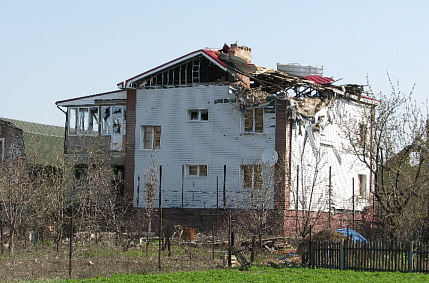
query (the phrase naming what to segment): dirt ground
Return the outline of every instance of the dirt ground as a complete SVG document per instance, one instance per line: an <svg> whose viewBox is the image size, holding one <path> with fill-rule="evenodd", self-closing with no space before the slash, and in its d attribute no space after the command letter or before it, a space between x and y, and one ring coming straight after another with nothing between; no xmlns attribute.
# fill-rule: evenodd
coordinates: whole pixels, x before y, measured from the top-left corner
<svg viewBox="0 0 429 283"><path fill-rule="evenodd" d="M161 270L159 266L158 243L154 242L149 247L149 252L147 256L145 246L132 246L125 253L120 246L113 246L93 245L92 247L75 245L73 249L71 278L78 279L100 276L107 277L117 273L126 274L136 273L141 274L160 272L170 272L198 270L220 268L225 268L221 259L226 253L226 247L221 245L216 247L214 251L214 261L212 246L191 242L176 241L172 243L169 257L167 249L161 252ZM58 253L53 244L46 243L35 247L30 247L26 249L18 250L14 256L10 257L6 254L0 256L0 282L9 282L40 279L58 279L69 278L69 246L65 244L61 245ZM283 254L260 251L256 253L255 264L261 264L285 266L294 261L300 261L292 258L277 260L285 255ZM250 259L250 252L246 251L245 256Z"/></svg>

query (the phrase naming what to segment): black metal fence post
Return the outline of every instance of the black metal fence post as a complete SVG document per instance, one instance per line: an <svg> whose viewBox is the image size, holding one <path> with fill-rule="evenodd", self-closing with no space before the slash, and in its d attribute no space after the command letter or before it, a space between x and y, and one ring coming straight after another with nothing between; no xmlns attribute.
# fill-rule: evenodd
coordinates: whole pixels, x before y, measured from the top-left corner
<svg viewBox="0 0 429 283"><path fill-rule="evenodd" d="M413 241L412 241L410 242L409 243L408 260L408 272L411 273L413 272Z"/></svg>
<svg viewBox="0 0 429 283"><path fill-rule="evenodd" d="M340 270L344 270L345 257L344 256L344 239L342 239L340 243Z"/></svg>
<svg viewBox="0 0 429 283"><path fill-rule="evenodd" d="M312 228L310 224L309 231L309 260L310 268L313 268L313 254L312 249L313 251L312 242Z"/></svg>

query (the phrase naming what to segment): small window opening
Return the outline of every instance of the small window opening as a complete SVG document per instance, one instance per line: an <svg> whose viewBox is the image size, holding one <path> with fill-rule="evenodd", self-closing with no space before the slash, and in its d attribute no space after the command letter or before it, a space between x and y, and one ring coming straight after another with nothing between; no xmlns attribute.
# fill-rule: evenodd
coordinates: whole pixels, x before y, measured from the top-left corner
<svg viewBox="0 0 429 283"><path fill-rule="evenodd" d="M187 172L189 177L206 177L207 175L208 170L207 169L207 165L187 165Z"/></svg>
<svg viewBox="0 0 429 283"><path fill-rule="evenodd" d="M190 109L192 110L188 110L188 121L208 121L209 118L208 109Z"/></svg>

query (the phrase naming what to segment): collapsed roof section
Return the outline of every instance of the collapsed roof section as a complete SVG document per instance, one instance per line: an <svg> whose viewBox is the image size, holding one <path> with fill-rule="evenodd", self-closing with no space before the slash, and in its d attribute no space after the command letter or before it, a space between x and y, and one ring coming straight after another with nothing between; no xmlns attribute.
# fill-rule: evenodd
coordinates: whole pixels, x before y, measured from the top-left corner
<svg viewBox="0 0 429 283"><path fill-rule="evenodd" d="M329 101L338 97L342 97L368 104L375 104L379 102L363 95L363 87L359 85L348 85L334 86L334 79L316 75L311 75L302 77L269 68L260 67L251 64L251 49L246 47L235 44L229 46L225 44L222 49L211 49L207 48L190 53L118 84L118 88L163 88L186 87L198 84L227 84L237 91L235 105L239 104L239 108L256 107L272 102L275 98L290 99L303 102L297 104L303 115L314 115L320 107L326 106ZM309 112L308 98L313 98L324 103L319 103Z"/></svg>

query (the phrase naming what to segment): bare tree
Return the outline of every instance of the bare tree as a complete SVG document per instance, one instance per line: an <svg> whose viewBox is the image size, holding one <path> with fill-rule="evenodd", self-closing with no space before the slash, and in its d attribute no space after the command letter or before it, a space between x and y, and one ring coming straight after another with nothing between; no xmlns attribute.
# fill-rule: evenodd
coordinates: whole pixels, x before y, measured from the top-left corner
<svg viewBox="0 0 429 283"><path fill-rule="evenodd" d="M243 188L239 192L240 198L236 200L236 207L235 216L238 220L238 224L241 230L247 234L258 236L260 245L264 234L273 233L280 218L281 213L274 205L275 166L275 164L270 162L263 162L260 158L254 164L241 166Z"/></svg>
<svg viewBox="0 0 429 283"><path fill-rule="evenodd" d="M362 115L344 115L342 128L345 139L344 148L359 158L372 172L374 188L371 192L374 198L373 209L376 218L381 221L383 229L388 235L399 239L410 240L422 237L426 231L422 226L428 222L428 165L427 160L428 144L427 114L423 114L420 108L412 99L413 90L407 95L400 90L399 83L395 86L389 77L392 92L388 95L380 93L375 97L381 101L377 107L365 108Z"/></svg>
<svg viewBox="0 0 429 283"><path fill-rule="evenodd" d="M44 166L39 170L40 178L39 189L36 196L31 200L31 210L35 220L33 223L33 229L37 232L42 226L42 231L46 229L56 244L57 253L59 249L59 244L63 236L65 221L65 212L67 200L66 192L67 186L67 178L66 173L68 168L63 158L57 162L56 166Z"/></svg>
<svg viewBox="0 0 429 283"><path fill-rule="evenodd" d="M145 203L145 210L147 218L147 223L148 227L147 232L146 251L146 255L148 255L148 251L149 247L151 230L152 226L152 220L154 212L154 208L156 195L156 191L159 183L158 176L158 165L156 159L155 152L153 151L149 165L144 174L144 183L145 191L144 189Z"/></svg>
<svg viewBox="0 0 429 283"><path fill-rule="evenodd" d="M97 137L89 136L83 136L85 148L79 149L69 160L75 165L73 171L69 175L71 182L70 204L76 208L77 223L80 231L86 232L90 240L91 232L96 234L101 231L113 228L116 233L120 233L122 220L126 210L122 205L120 200L118 183L112 164L112 158L109 145L101 146L97 143Z"/></svg>
<svg viewBox="0 0 429 283"><path fill-rule="evenodd" d="M323 215L330 212L330 208L334 205L333 200L332 184L329 188L327 169L328 168L326 158L324 158L323 150L319 149L314 150L314 154L308 151L305 155L305 145L302 149L302 153L296 163L296 167L291 179L291 202L295 211L295 219L289 218L289 221L294 221L295 229L302 238L306 237L310 231L310 227L318 225L322 219Z"/></svg>
<svg viewBox="0 0 429 283"><path fill-rule="evenodd" d="M0 168L1 172L0 177L0 200L3 205L4 213L8 226L10 235L9 244L9 252L10 256L14 256L15 238L19 230L23 230L24 227L28 222L30 218L30 205L32 200L37 193L38 188L34 185L38 183L39 177L34 167L30 167L25 157L21 156L12 155L7 160L2 163Z"/></svg>

